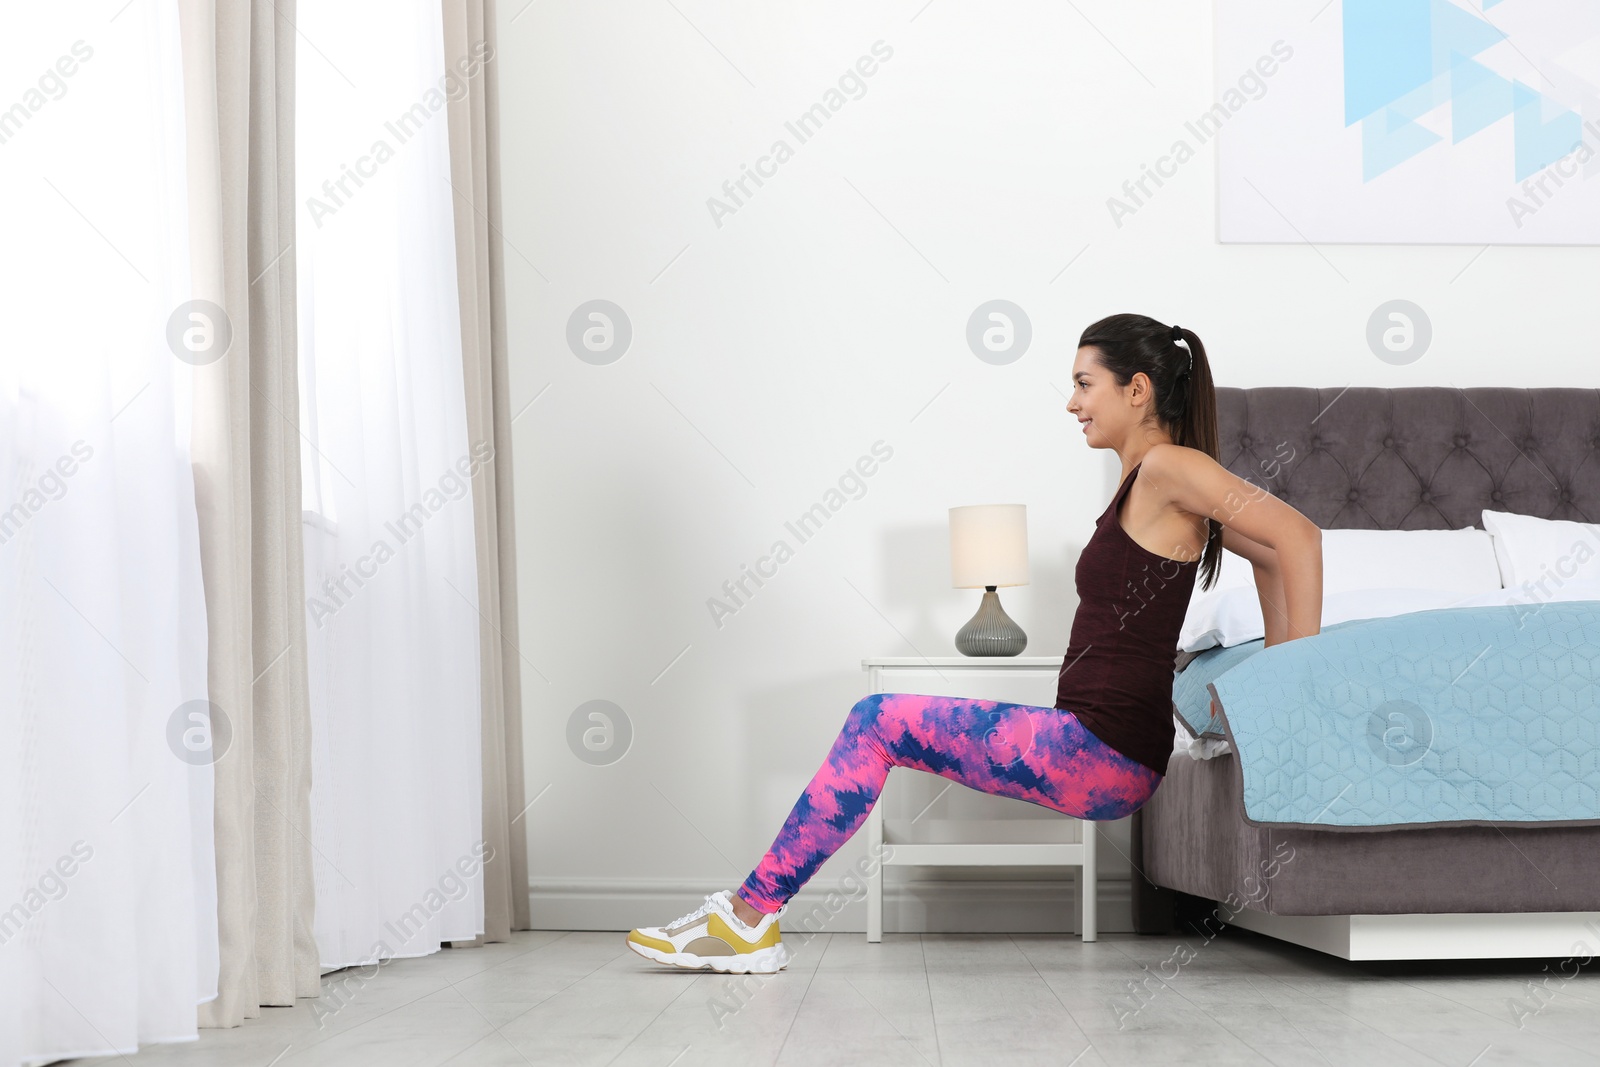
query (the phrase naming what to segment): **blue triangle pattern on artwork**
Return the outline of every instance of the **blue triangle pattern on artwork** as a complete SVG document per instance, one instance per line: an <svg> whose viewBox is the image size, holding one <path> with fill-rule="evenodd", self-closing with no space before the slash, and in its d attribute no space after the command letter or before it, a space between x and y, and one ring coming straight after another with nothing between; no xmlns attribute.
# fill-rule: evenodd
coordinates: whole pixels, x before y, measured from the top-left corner
<svg viewBox="0 0 1600 1067"><path fill-rule="evenodd" d="M1475 17L1463 9L1445 0L1431 0L1431 59L1433 75L1446 74L1451 68L1452 53L1470 57L1474 56L1505 39L1505 35L1491 23Z"/></svg>
<svg viewBox="0 0 1600 1067"><path fill-rule="evenodd" d="M1343 45L1345 88L1345 121L1346 127L1429 82L1433 78L1430 0L1345 0L1343 7Z"/></svg>
<svg viewBox="0 0 1600 1067"><path fill-rule="evenodd" d="M1399 97L1387 105L1387 110L1408 120L1416 120L1446 103L1450 96L1449 79L1445 77L1436 77L1423 85Z"/></svg>
<svg viewBox="0 0 1600 1067"><path fill-rule="evenodd" d="M1441 136L1386 107L1381 112L1368 116L1362 123L1363 181L1369 181L1419 153L1431 145L1442 140Z"/></svg>
<svg viewBox="0 0 1600 1067"><path fill-rule="evenodd" d="M1510 81L1498 75L1483 65L1456 52L1452 57L1450 76L1450 94L1452 105L1452 143L1456 143L1513 113L1513 87Z"/></svg>
<svg viewBox="0 0 1600 1067"><path fill-rule="evenodd" d="M1521 181L1577 149L1581 143L1582 132L1580 118L1575 112L1562 108L1518 80L1513 89L1515 172L1517 181ZM1548 108L1553 116L1547 120L1544 115Z"/></svg>
<svg viewBox="0 0 1600 1067"><path fill-rule="evenodd" d="M1581 143L1582 125L1578 114L1520 82L1510 81L1474 58L1507 38L1492 23L1449 0L1343 0L1345 125L1362 122L1363 177L1369 182L1443 139L1416 121L1448 101L1451 105L1451 140L1456 144L1506 117L1512 116L1516 180L1520 181L1576 150ZM1502 0L1480 0L1481 9L1487 11Z"/></svg>

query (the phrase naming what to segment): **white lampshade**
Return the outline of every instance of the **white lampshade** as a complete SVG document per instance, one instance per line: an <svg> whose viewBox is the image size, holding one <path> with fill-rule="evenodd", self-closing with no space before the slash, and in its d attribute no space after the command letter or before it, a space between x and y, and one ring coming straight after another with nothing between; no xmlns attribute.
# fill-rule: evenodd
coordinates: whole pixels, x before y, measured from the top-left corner
<svg viewBox="0 0 1600 1067"><path fill-rule="evenodd" d="M1025 585L1029 583L1026 513L1026 506L1021 504L954 506L949 511L953 587L975 588Z"/></svg>

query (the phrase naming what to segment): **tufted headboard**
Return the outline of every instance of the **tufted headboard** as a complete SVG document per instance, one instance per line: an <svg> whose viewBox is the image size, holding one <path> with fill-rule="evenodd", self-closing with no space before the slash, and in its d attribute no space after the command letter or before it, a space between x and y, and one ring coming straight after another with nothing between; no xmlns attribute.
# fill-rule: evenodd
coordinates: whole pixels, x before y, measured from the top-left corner
<svg viewBox="0 0 1600 1067"><path fill-rule="evenodd" d="M1600 521L1600 390L1575 388L1427 387L1385 388L1217 387L1220 464L1285 501L1323 529L1454 529L1480 527L1483 509L1584 522Z"/></svg>

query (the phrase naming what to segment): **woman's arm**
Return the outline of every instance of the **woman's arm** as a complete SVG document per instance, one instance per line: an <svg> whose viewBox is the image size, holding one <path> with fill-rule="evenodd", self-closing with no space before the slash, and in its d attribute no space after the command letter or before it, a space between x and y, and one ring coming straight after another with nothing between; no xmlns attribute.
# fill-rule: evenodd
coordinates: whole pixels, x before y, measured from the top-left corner
<svg viewBox="0 0 1600 1067"><path fill-rule="evenodd" d="M1224 528L1222 545L1252 562L1262 606L1266 646L1319 633L1322 608L1321 529L1287 503L1235 475L1198 450L1174 445L1157 445L1147 454L1144 464L1170 501L1189 512L1215 518Z"/></svg>
<svg viewBox="0 0 1600 1067"><path fill-rule="evenodd" d="M1223 547L1251 563L1263 619L1264 637L1263 646L1268 647L1288 640L1288 617L1281 572L1279 568L1276 550L1247 538L1235 529L1224 527L1222 537Z"/></svg>

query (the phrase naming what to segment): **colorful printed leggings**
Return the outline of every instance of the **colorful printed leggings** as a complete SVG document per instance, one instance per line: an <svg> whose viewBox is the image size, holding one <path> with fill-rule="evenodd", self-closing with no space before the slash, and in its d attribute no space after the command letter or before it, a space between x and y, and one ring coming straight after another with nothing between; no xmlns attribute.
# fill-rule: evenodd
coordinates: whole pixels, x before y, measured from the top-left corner
<svg viewBox="0 0 1600 1067"><path fill-rule="evenodd" d="M1158 787L1163 776L1104 744L1068 710L1000 702L915 694L879 693L856 702L824 762L793 807L769 851L736 892L749 904L766 915L778 910L862 824L881 793L891 766L908 767L939 775L982 792L1028 801L1080 818L1099 821L1120 819L1141 807Z"/></svg>

